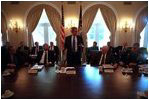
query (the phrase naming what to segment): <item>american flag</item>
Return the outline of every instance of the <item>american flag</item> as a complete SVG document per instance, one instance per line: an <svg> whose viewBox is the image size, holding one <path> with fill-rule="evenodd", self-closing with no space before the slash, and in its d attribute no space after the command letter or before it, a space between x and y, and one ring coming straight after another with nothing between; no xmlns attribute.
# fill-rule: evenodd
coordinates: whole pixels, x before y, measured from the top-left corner
<svg viewBox="0 0 149 100"><path fill-rule="evenodd" d="M62 18L61 22L62 20L61 25L61 34L60 38L61 42L61 48L63 51L64 47L65 36L64 23L64 13L63 4L61 8L62 14Z"/></svg>

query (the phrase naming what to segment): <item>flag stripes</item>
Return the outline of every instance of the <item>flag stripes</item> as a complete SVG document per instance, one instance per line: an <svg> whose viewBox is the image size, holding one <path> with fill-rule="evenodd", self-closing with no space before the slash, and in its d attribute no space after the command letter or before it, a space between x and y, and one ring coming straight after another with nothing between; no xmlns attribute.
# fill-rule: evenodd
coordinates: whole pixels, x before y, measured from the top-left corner
<svg viewBox="0 0 149 100"><path fill-rule="evenodd" d="M61 48L63 51L64 47L65 35L64 22L64 12L63 5L62 6L61 8L62 16L61 22L62 20L61 25L61 37L60 35L61 43Z"/></svg>

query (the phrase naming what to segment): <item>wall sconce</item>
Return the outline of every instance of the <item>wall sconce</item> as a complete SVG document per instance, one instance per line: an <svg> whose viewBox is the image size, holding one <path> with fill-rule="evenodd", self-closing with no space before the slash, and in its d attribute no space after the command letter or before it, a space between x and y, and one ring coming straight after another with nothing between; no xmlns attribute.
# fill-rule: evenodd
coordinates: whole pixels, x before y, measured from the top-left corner
<svg viewBox="0 0 149 100"><path fill-rule="evenodd" d="M129 30L130 32L133 27L134 26L131 19L127 19L126 21L126 18L124 22L124 19L121 23L121 27L122 31L124 31L126 34Z"/></svg>
<svg viewBox="0 0 149 100"><path fill-rule="evenodd" d="M72 27L77 27L78 25L77 26L78 22L78 19L75 17L70 17L72 18L68 17L70 18L66 18L65 22L66 24L65 28L68 29L70 29Z"/></svg>
<svg viewBox="0 0 149 100"><path fill-rule="evenodd" d="M10 30L14 31L14 32L18 33L18 31L20 31L22 27L21 26L20 22L17 20L10 20L10 25L9 23Z"/></svg>
<svg viewBox="0 0 149 100"><path fill-rule="evenodd" d="M75 26L75 25L72 21L72 19L68 25L67 23L66 29L70 29L70 28Z"/></svg>
<svg viewBox="0 0 149 100"><path fill-rule="evenodd" d="M130 26L129 26L127 21L126 21L124 26L122 28L126 34L126 31L127 33L130 28Z"/></svg>

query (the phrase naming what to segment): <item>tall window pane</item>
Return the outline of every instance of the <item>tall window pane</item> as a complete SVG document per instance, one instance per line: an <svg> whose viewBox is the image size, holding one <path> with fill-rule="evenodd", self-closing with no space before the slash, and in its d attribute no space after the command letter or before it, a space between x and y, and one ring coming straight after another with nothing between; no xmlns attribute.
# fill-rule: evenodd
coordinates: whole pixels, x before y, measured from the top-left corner
<svg viewBox="0 0 149 100"><path fill-rule="evenodd" d="M33 38L34 42L38 41L39 43L39 45L43 45L44 43L48 43L48 45L51 41L52 42L56 45L56 35L48 19L47 15L45 11L45 9L43 9L43 11L41 15L41 17L36 28L33 33Z"/></svg>
<svg viewBox="0 0 149 100"><path fill-rule="evenodd" d="M88 33L87 32L88 47L91 47L92 46L94 41L96 41L99 48L103 47L104 46L108 44L106 43L110 41L110 37L109 39L110 35L110 32L107 27L102 15L100 9L98 9L98 11L96 15L92 25Z"/></svg>
<svg viewBox="0 0 149 100"><path fill-rule="evenodd" d="M143 30L140 35L141 36L140 43L140 47L143 47L148 48L148 22L147 24Z"/></svg>

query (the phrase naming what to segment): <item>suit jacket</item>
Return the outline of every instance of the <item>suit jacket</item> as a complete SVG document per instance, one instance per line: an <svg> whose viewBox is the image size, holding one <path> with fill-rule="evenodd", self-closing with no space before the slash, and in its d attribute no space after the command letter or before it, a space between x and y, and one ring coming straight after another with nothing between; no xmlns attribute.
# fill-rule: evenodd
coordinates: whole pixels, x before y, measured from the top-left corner
<svg viewBox="0 0 149 100"><path fill-rule="evenodd" d="M35 54L36 47L34 47L36 46L32 47L31 54ZM42 46L39 46L39 51L42 51L43 50Z"/></svg>
<svg viewBox="0 0 149 100"><path fill-rule="evenodd" d="M37 63L39 64L41 59L44 52L45 51L39 51L37 55L36 62ZM48 51L48 63L50 61L49 50Z"/></svg>
<svg viewBox="0 0 149 100"><path fill-rule="evenodd" d="M15 64L17 66L18 65L17 58L16 54L11 54L13 55L9 54L8 52L7 59L7 64ZM13 61L11 58L11 55L13 57Z"/></svg>
<svg viewBox="0 0 149 100"><path fill-rule="evenodd" d="M52 62L57 61L58 63L59 50L60 49L56 46L54 46L54 50L50 50L51 45L50 47L49 45L49 53L50 59Z"/></svg>
<svg viewBox="0 0 149 100"><path fill-rule="evenodd" d="M82 37L78 36L77 37L77 52L74 52L74 51L72 47L72 40L71 42L72 35L67 37L66 37L65 41L64 48L67 49L67 66L80 66L81 64L81 57L82 49L81 45L83 45L83 41Z"/></svg>
<svg viewBox="0 0 149 100"><path fill-rule="evenodd" d="M94 47L90 47L90 51L99 51L99 50L98 46Z"/></svg>
<svg viewBox="0 0 149 100"><path fill-rule="evenodd" d="M65 41L64 48L68 50L67 51L68 54L73 52L72 47L71 39L72 35L68 36L65 38ZM83 40L81 36L77 36L77 48L79 49L76 51L81 53L82 51L82 47L79 45L84 45Z"/></svg>
<svg viewBox="0 0 149 100"><path fill-rule="evenodd" d="M115 61L114 57L111 51L109 50L106 55L105 64L112 64L113 63L114 65ZM99 61L100 62L102 56L102 52L100 52L99 57L100 58ZM103 63L104 62L101 62L101 66ZM104 59L104 58L103 57L103 59Z"/></svg>

